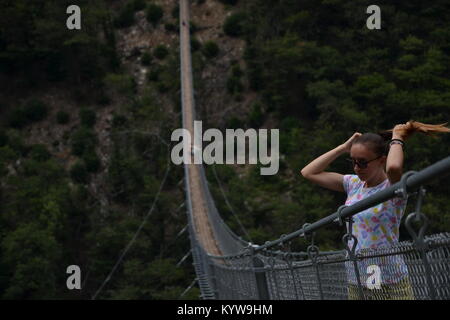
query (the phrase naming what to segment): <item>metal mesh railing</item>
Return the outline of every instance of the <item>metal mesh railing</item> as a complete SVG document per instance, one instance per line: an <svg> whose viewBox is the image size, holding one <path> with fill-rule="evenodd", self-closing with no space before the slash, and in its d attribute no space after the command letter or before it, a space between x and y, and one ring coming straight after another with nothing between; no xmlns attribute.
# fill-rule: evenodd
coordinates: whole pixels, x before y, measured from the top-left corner
<svg viewBox="0 0 450 320"><path fill-rule="evenodd" d="M263 253L253 255L249 252L241 257L232 259L234 263L213 263L217 286L217 299L259 299L258 284L254 275L256 270L252 261L255 257L264 261L263 273L265 274L268 295L267 299L276 300L342 300L351 299L384 300L395 299L422 300L431 298L430 286L427 281L427 272L422 258L412 241L404 241L391 246L375 249L363 249L356 255L362 287L362 296L355 277L355 273L352 261L344 251L338 251L334 254L323 255L319 252L317 257L309 257L305 259L287 252L279 252L271 254ZM431 284L434 288L435 292L433 299L450 299L450 233L442 233L427 237L423 240L429 245L426 254L431 270ZM371 271L370 266L375 266L379 268L379 286L375 281L371 281L372 276L376 280L377 273Z"/></svg>

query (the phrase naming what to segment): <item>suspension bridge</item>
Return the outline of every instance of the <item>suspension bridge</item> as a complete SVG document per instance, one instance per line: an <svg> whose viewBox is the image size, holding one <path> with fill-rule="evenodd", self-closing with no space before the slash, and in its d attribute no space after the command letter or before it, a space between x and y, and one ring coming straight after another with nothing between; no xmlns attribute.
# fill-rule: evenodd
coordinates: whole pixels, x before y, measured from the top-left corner
<svg viewBox="0 0 450 320"><path fill-rule="evenodd" d="M406 172L401 181L351 206L342 206L335 212L316 222L304 225L301 229L262 245L255 245L240 238L229 229L220 216L211 195L203 166L199 164L184 164L184 182L188 220L188 226L193 262L202 299L261 299L265 300L368 299L376 300L393 299L450 299L450 232L425 236L428 220L421 208L425 192L424 186L450 172L450 156L418 172ZM356 241L352 247L348 247L348 240L354 237L351 232L351 217L360 212L395 197L415 197L416 210L406 216L405 225L412 238L388 247L355 251ZM180 0L180 47L182 118L183 127L194 135L193 124L196 119L191 58L189 26L190 22L189 0ZM343 235L343 250L322 252L314 242L315 231L330 224L350 226ZM305 237L311 243L305 252L291 252L290 243L298 237ZM390 274L389 282L376 283L377 270L383 275ZM418 231L414 230L413 221L420 226Z"/></svg>

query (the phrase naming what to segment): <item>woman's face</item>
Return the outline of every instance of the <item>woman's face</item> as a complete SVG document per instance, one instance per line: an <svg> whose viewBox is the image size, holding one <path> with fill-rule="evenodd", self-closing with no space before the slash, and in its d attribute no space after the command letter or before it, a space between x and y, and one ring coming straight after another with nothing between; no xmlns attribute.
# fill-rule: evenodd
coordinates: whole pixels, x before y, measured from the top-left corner
<svg viewBox="0 0 450 320"><path fill-rule="evenodd" d="M357 144L352 145L350 152L350 156L353 161L353 167L355 172L362 181L370 180L379 173L379 170L383 170L385 161L385 156L380 156L375 153L369 148L363 144L355 143Z"/></svg>

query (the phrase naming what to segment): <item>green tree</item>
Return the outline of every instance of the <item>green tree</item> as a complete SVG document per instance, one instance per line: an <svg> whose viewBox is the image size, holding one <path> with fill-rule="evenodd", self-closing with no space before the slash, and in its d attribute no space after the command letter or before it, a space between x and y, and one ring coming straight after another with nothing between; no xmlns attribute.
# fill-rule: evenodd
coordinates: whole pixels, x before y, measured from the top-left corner
<svg viewBox="0 0 450 320"><path fill-rule="evenodd" d="M158 5L153 3L150 3L147 7L146 16L148 21L154 25L155 26L159 23L162 18L163 18L164 12L161 6Z"/></svg>
<svg viewBox="0 0 450 320"><path fill-rule="evenodd" d="M244 88L242 82L241 84L240 78L235 76L232 76L228 78L226 85L228 93L233 94L242 92Z"/></svg>
<svg viewBox="0 0 450 320"><path fill-rule="evenodd" d="M96 121L96 114L94 110L87 108L82 108L81 110L80 108L79 114L81 125L87 127L87 128L91 128L95 125Z"/></svg>
<svg viewBox="0 0 450 320"><path fill-rule="evenodd" d="M96 150L91 150L87 152L83 155L83 157L84 163L87 171L91 173L93 173L98 172L101 166L101 162L98 156L95 151Z"/></svg>
<svg viewBox="0 0 450 320"><path fill-rule="evenodd" d="M71 167L70 171L70 175L72 179L75 183L80 183L85 184L89 182L89 174L85 164L81 162L77 162Z"/></svg>
<svg viewBox="0 0 450 320"><path fill-rule="evenodd" d="M56 115L56 119L58 124L67 124L70 120L70 114L65 111L61 110L59 111L58 111Z"/></svg>
<svg viewBox="0 0 450 320"><path fill-rule="evenodd" d="M135 19L134 15L135 11L134 5L132 3L128 3L123 7L121 8L118 14L115 18L114 21L114 26L117 28L125 28L129 27L135 23Z"/></svg>
<svg viewBox="0 0 450 320"><path fill-rule="evenodd" d="M221 0L219 1L225 4L234 5L236 5L238 1L238 0Z"/></svg>
<svg viewBox="0 0 450 320"><path fill-rule="evenodd" d="M167 56L169 52L166 46L161 44L162 45L159 45L155 48L153 53L156 58L161 60L167 57Z"/></svg>
<svg viewBox="0 0 450 320"><path fill-rule="evenodd" d="M95 146L97 142L94 132L89 129L85 127L81 127L81 128L74 132L73 137L72 135L71 142L72 152L74 155L81 156L86 151L92 150Z"/></svg>
<svg viewBox="0 0 450 320"><path fill-rule="evenodd" d="M120 93L126 95L130 95L134 93L135 89L136 88L135 83L132 77L128 75L117 74L109 73L104 77L103 81L104 85L108 88L111 88L118 91Z"/></svg>
<svg viewBox="0 0 450 320"><path fill-rule="evenodd" d="M1 243L1 247L3 252L4 262L10 276L8 287L2 292L2 299L47 299L54 296L58 281L58 271L57 264L60 258L61 252L61 246L51 233L34 223L25 223L4 237Z"/></svg>
<svg viewBox="0 0 450 320"><path fill-rule="evenodd" d="M152 61L152 57L150 53L149 52L145 52L142 56L141 61L142 65L147 66L151 65Z"/></svg>
<svg viewBox="0 0 450 320"><path fill-rule="evenodd" d="M238 12L240 13L235 13L229 16L225 21L223 27L223 29L226 35L234 37L238 37L243 35L245 31L245 21L247 17L247 15L243 12Z"/></svg>
<svg viewBox="0 0 450 320"><path fill-rule="evenodd" d="M213 58L217 56L219 52L219 48L217 44L213 41L210 40L205 42L202 48L202 52L205 57L208 58Z"/></svg>
<svg viewBox="0 0 450 320"><path fill-rule="evenodd" d="M26 125L43 120L47 115L48 111L48 107L40 100L32 99L25 103L24 105L13 110L10 116L10 125L17 128L20 128Z"/></svg>
<svg viewBox="0 0 450 320"><path fill-rule="evenodd" d="M31 158L37 161L46 161L50 159L51 155L47 149L47 148L45 145L41 144L35 144L37 145L33 145L33 146L30 153L31 154Z"/></svg>

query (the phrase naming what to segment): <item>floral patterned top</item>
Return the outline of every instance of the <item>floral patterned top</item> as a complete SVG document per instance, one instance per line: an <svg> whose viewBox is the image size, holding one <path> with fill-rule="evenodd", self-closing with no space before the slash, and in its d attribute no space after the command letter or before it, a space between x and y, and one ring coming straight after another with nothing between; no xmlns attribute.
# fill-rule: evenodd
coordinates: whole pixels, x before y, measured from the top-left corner
<svg viewBox="0 0 450 320"><path fill-rule="evenodd" d="M353 222L352 233L357 239L356 253L362 249L376 249L382 247L389 246L395 243L399 242L399 230L400 222L405 210L407 201L406 199L396 197L365 210L353 216ZM388 179L373 187L365 187L365 182L360 180L357 175L344 175L343 181L343 185L347 195L345 205L349 206L382 190L392 185ZM401 256L393 256L367 260L373 260L371 264L376 261L382 270L382 283L396 283L408 272ZM354 271L353 265L350 263L348 269L351 282L355 283ZM363 261L360 266L360 273L363 279L366 274L365 265L370 261ZM353 244L353 240L349 240L349 247L352 248ZM383 260L385 262L380 264Z"/></svg>
<svg viewBox="0 0 450 320"><path fill-rule="evenodd" d="M406 206L406 199L398 198L394 198L365 210L353 216L353 234L358 240L356 251L365 248L377 248L381 246L386 246L399 241L399 230L400 222ZM349 206L384 189L391 185L388 179L376 186L372 187L364 187L365 182L360 180L357 175L344 175L343 184L344 188L347 193L347 198L345 205Z"/></svg>

